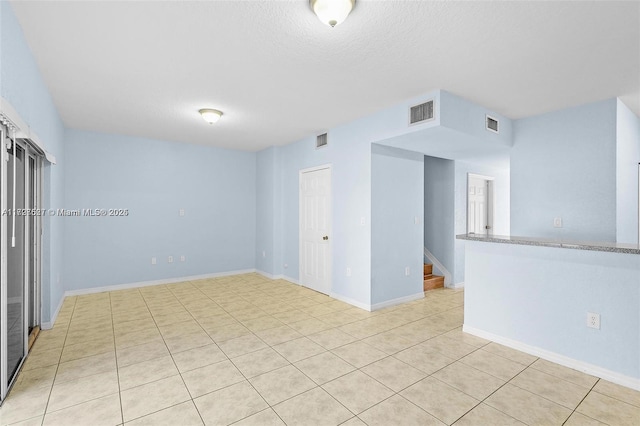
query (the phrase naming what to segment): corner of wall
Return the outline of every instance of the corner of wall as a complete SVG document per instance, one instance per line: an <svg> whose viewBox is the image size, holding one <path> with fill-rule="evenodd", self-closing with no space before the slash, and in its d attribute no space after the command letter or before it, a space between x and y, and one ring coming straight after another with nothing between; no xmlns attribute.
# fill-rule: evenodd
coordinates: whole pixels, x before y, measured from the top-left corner
<svg viewBox="0 0 640 426"><path fill-rule="evenodd" d="M440 108L441 119L440 124L445 127L473 136L491 144L500 146L509 147L513 146L513 124L512 120L504 116L449 92L445 91L441 91L440 100L441 110ZM497 120L499 124L499 132L489 131L486 126L487 115Z"/></svg>
<svg viewBox="0 0 640 426"><path fill-rule="evenodd" d="M45 188L45 198L42 205L46 209L51 207L58 208L63 207L65 197L64 176L65 164L64 136L65 129L49 91L42 77L10 3L3 0L0 4L0 40L2 44L0 51L0 94L19 118L20 125L27 127L24 131L27 137L37 133L38 138L44 149L55 156L57 164L44 166ZM63 298L62 278L63 260L63 237L64 225L63 221L52 222L45 219L43 237L42 258L43 262L42 291L42 322L48 322Z"/></svg>
<svg viewBox="0 0 640 426"><path fill-rule="evenodd" d="M640 166L640 117L637 116L617 97L616 102L616 242L621 243L638 244L640 240L639 220L640 212L639 194Z"/></svg>
<svg viewBox="0 0 640 426"><path fill-rule="evenodd" d="M616 99L609 99L517 120L515 124L514 145L511 151L511 216L512 234L533 237L595 241L616 241ZM554 217L562 218L563 225L560 229L553 226Z"/></svg>

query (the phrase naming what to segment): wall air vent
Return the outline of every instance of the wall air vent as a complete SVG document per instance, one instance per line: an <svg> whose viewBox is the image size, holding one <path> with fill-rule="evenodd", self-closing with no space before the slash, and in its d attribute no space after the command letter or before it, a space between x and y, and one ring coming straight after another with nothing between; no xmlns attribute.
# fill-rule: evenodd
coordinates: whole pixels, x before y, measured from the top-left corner
<svg viewBox="0 0 640 426"><path fill-rule="evenodd" d="M495 133L499 133L499 124L498 120L488 115L486 115L486 130L491 131Z"/></svg>
<svg viewBox="0 0 640 426"><path fill-rule="evenodd" d="M323 133L325 134L318 135L316 139L316 148L321 148L328 145L328 138L327 133Z"/></svg>
<svg viewBox="0 0 640 426"><path fill-rule="evenodd" d="M435 101L431 100L422 104L414 106L410 108L410 125L420 123L434 119L434 102Z"/></svg>

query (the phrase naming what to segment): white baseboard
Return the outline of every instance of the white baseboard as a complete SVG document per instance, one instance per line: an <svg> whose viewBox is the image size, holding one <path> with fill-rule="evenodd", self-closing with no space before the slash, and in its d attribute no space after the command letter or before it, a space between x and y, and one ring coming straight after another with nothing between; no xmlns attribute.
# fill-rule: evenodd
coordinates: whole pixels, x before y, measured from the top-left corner
<svg viewBox="0 0 640 426"><path fill-rule="evenodd" d="M71 290L66 291L61 299L57 308L49 322L43 322L40 327L44 330L53 328L56 320L65 298L71 296L76 296L92 294L113 291L131 289L157 285L171 284L180 282L222 277L252 273L257 273L271 279L282 279L297 285L300 285L295 279L282 275L275 276L262 271L258 271L254 269L247 269L245 270L240 270L198 275L173 278L121 284L89 288L85 289Z"/></svg>
<svg viewBox="0 0 640 426"><path fill-rule="evenodd" d="M278 279L284 280L297 285L301 284L295 279L282 274L276 275L271 274L260 270L256 270L255 272L267 278L274 280L280 280Z"/></svg>
<svg viewBox="0 0 640 426"><path fill-rule="evenodd" d="M50 321L41 323L41 329L46 330L53 328L56 320L65 298L71 296L75 296L92 294L105 292L145 287L150 286L176 283L186 281L237 275L258 272L264 274L254 269L248 269L246 270L241 270L182 277L158 280L122 284L89 288L85 289L71 290L66 291L62 297L56 310L52 316Z"/></svg>
<svg viewBox="0 0 640 426"><path fill-rule="evenodd" d="M457 289L464 288L464 282L460 282L449 286L446 287L448 288Z"/></svg>
<svg viewBox="0 0 640 426"><path fill-rule="evenodd" d="M329 296L333 298L354 306L359 308L370 312L372 310L370 304L363 303L342 295L335 293L331 292Z"/></svg>
<svg viewBox="0 0 640 426"><path fill-rule="evenodd" d="M64 294L60 299L60 300L57 307L51 317L51 320L48 322L43 322L41 325L41 329L46 330L52 329L58 316L64 302L65 296Z"/></svg>
<svg viewBox="0 0 640 426"><path fill-rule="evenodd" d="M424 292L420 292L415 294L394 299L372 305L370 311L373 311L405 303L424 298Z"/></svg>
<svg viewBox="0 0 640 426"><path fill-rule="evenodd" d="M279 275L277 279L281 279L297 285L301 285L301 283L297 280L291 277L284 275Z"/></svg>
<svg viewBox="0 0 640 426"><path fill-rule="evenodd" d="M462 331L500 344L538 357L590 375L595 376L631 389L640 390L640 379L628 376L591 364L581 361L553 352L533 346L514 340L500 336L478 329L464 325Z"/></svg>
<svg viewBox="0 0 640 426"><path fill-rule="evenodd" d="M112 291L123 290L151 286L177 283L185 281L190 281L203 279L214 278L251 273L257 272L255 269L248 269L244 270L241 270L190 276L180 277L165 279L130 283L107 286L89 288L85 289L69 290L65 292L64 297L84 295Z"/></svg>
<svg viewBox="0 0 640 426"><path fill-rule="evenodd" d="M282 278L282 275L274 275L264 271L258 270L255 271L255 272L265 277L273 280Z"/></svg>
<svg viewBox="0 0 640 426"><path fill-rule="evenodd" d="M113 291L176 283L195 280L253 273L257 273L272 280L281 279L300 286L300 283L293 278L283 275L275 275L254 269L248 269L246 270L241 270L201 275L172 278L159 280L147 281L114 285L89 288L85 289L71 290L65 292L50 322L46 322L41 325L42 329L51 329L56 319L66 297L92 294ZM372 305L361 302L333 292L329 295L331 297L367 311L372 311L420 299L424 297L424 293L422 292Z"/></svg>
<svg viewBox="0 0 640 426"><path fill-rule="evenodd" d="M397 305L405 303L424 298L424 292L422 292L411 295L398 298L375 304L374 305L363 303L351 298L332 292L329 297L331 297L349 304L359 308L370 312Z"/></svg>

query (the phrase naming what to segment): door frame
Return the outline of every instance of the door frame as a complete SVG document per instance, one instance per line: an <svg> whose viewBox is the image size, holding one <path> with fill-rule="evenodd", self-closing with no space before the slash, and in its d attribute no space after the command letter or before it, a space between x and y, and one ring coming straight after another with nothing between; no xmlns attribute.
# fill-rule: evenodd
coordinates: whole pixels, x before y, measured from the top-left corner
<svg viewBox="0 0 640 426"><path fill-rule="evenodd" d="M41 284L42 230L42 215L33 215L25 217L25 275L27 283L25 289L25 310L26 350L25 356L28 354L40 330L42 314ZM29 203L33 200L34 205L27 206L32 209L42 209L42 157L27 143L22 143L25 150L25 198ZM32 302L33 304L33 318L35 325L30 332L31 322L30 314ZM30 174L31 160L33 158L33 176ZM34 285L34 294L30 295L32 281ZM33 235L31 235L31 221L33 221ZM31 194L32 188L35 193Z"/></svg>
<svg viewBox="0 0 640 426"><path fill-rule="evenodd" d="M478 178L487 181L487 203L486 201L487 209L486 215L488 229L485 235L492 235L495 228L495 183L494 185L495 177L473 173L467 173L467 180L465 198L466 202L465 219L465 223L466 233L469 234L469 220L468 216L469 208L469 196L470 178Z"/></svg>
<svg viewBox="0 0 640 426"><path fill-rule="evenodd" d="M329 241L328 245L329 253L329 257L327 260L327 271L329 292L328 295L332 292L333 286L332 274L333 252L333 240L332 236L333 224L333 178L332 163L316 166L315 166L299 170L298 187L298 202L299 206L298 223L298 243L299 247L298 254L298 283L306 288L310 288L303 285L302 281L303 271L302 259L304 258L302 252L303 248L301 227L302 207L303 209L301 193L301 180L303 174L328 169L330 174L329 198L330 202L330 207L328 210L330 227L329 234Z"/></svg>
<svg viewBox="0 0 640 426"><path fill-rule="evenodd" d="M34 317L37 323L38 332L41 324L42 307L41 292L41 284L42 272L41 268L42 250L42 218L40 214L24 215L24 228L23 237L24 249L23 282L23 356L16 371L20 371L30 350L29 315L32 296L35 302L34 311ZM18 375L17 372L9 381L7 363L8 349L7 332L7 309L8 296L7 291L8 269L8 247L9 215L4 215L0 220L1 234L0 243L2 254L0 258L0 279L3 284L0 291L0 404L5 400ZM24 159L24 196L25 208L42 210L43 190L42 153L32 146L30 141L15 137L14 143L23 151ZM9 155L5 144L8 136L6 128L0 126L0 174L2 178L0 208L2 210L8 209L8 180L6 174L8 170L6 159ZM31 245L30 220L34 220L34 245ZM35 278L34 295L30 294L31 280ZM33 183L30 174L31 168L30 161L33 157ZM32 199L36 205L28 205ZM33 269L30 261L33 256ZM35 193L31 194L32 187Z"/></svg>
<svg viewBox="0 0 640 426"><path fill-rule="evenodd" d="M7 288L6 284L7 280L7 216L3 216L0 220L1 231L0 236L1 255L0 280L2 284L0 287L0 403L6 398L9 386L7 377L8 373L7 364L8 351L7 350L7 335L8 331L7 322L7 314L6 310L7 304ZM7 208L7 183L6 174L8 157L6 143L7 136L4 126L0 126L0 179L2 183L0 190L1 192L1 201L0 208L4 212Z"/></svg>

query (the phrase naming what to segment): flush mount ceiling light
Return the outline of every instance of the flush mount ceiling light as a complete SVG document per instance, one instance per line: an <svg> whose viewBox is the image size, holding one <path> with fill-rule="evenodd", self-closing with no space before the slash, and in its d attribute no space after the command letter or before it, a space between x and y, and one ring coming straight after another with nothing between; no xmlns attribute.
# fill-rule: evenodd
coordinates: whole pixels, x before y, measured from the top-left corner
<svg viewBox="0 0 640 426"><path fill-rule="evenodd" d="M327 25L334 27L344 21L352 10L355 4L355 0L310 0L310 4L311 8L321 21Z"/></svg>
<svg viewBox="0 0 640 426"><path fill-rule="evenodd" d="M223 114L221 111L214 109L200 109L199 112L204 120L210 124L213 124L217 122Z"/></svg>

